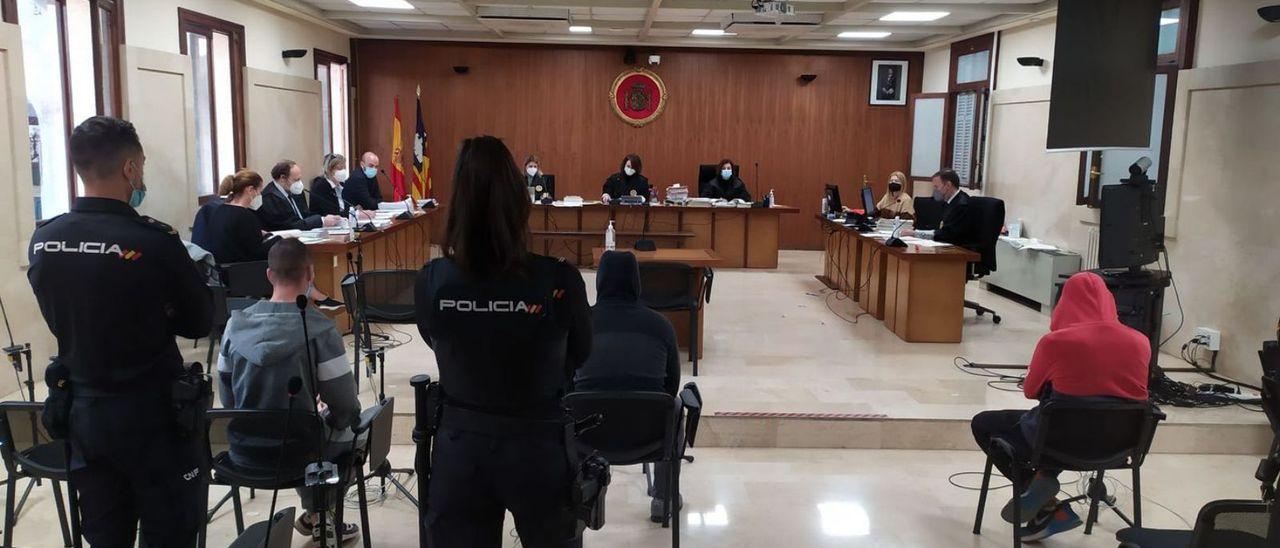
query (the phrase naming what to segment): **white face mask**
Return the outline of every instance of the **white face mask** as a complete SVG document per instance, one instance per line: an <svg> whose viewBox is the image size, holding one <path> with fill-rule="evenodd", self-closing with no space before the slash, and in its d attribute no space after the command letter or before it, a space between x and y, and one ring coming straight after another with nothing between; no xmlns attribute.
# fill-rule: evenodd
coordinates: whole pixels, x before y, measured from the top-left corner
<svg viewBox="0 0 1280 548"><path fill-rule="evenodd" d="M349 177L349 170L344 168L335 172L333 176L334 180L340 184L345 182Z"/></svg>
<svg viewBox="0 0 1280 548"><path fill-rule="evenodd" d="M289 187L290 192L295 195L299 195L303 193L304 189L304 184L300 179L291 183Z"/></svg>
<svg viewBox="0 0 1280 548"><path fill-rule="evenodd" d="M526 171L528 175L528 176L532 177L536 176L538 172L538 168L536 166L526 167Z"/></svg>
<svg viewBox="0 0 1280 548"><path fill-rule="evenodd" d="M632 167L628 166L627 165L624 169L624 173L629 177L635 175L636 171Z"/></svg>
<svg viewBox="0 0 1280 548"><path fill-rule="evenodd" d="M261 207L263 199L261 194L256 194L249 204L250 209L257 210Z"/></svg>

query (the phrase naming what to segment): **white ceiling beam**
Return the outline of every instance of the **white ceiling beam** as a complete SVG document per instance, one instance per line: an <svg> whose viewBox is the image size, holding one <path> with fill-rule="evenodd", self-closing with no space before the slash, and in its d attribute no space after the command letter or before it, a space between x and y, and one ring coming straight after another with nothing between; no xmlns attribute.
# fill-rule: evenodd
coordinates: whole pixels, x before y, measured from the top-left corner
<svg viewBox="0 0 1280 548"><path fill-rule="evenodd" d="M1017 15L1002 15L962 27L960 32L945 34L924 39L914 42L911 46L923 50L927 50L991 32L1017 27L1033 22L1055 17L1057 12L1057 1L1047 1L1029 5L1038 8L1033 13Z"/></svg>
<svg viewBox="0 0 1280 548"><path fill-rule="evenodd" d="M648 38L649 32L653 24L662 0L653 0L646 13L643 25L638 38L643 41Z"/></svg>
<svg viewBox="0 0 1280 548"><path fill-rule="evenodd" d="M390 22L419 23L458 24L476 24L476 18L465 16L447 16L427 15L411 12L389 13L375 13L360 11L331 11L325 13L327 17L360 23L365 22Z"/></svg>
<svg viewBox="0 0 1280 548"><path fill-rule="evenodd" d="M354 36L359 34L359 30L335 21L327 16L324 12L309 5L303 4L294 0L248 0L252 3L292 18L335 31L348 36Z"/></svg>
<svg viewBox="0 0 1280 548"><path fill-rule="evenodd" d="M981 15L1030 14L1036 13L1040 4L1014 3L967 3L959 4L917 2L887 2L877 1L865 7L862 11L878 15L890 13L896 11L941 11L953 14Z"/></svg>
<svg viewBox="0 0 1280 548"><path fill-rule="evenodd" d="M838 11L827 12L824 16L822 23L814 27L810 27L808 31L798 33L783 37L778 40L778 44L783 44L793 39L802 37L809 33L824 27L833 21L843 16L857 11L874 2L871 0L848 0L841 5Z"/></svg>
<svg viewBox="0 0 1280 548"><path fill-rule="evenodd" d="M505 34L499 29L490 24L489 22L479 17L474 3L468 0L458 0L459 6L466 11L475 20L473 21L483 26L491 32L495 34L500 38L505 37Z"/></svg>

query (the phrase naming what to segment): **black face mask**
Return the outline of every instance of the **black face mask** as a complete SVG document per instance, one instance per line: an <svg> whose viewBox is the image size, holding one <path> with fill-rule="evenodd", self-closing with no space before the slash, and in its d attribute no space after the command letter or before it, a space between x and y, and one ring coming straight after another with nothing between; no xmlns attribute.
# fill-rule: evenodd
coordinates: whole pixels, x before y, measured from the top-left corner
<svg viewBox="0 0 1280 548"><path fill-rule="evenodd" d="M903 186L899 183L888 183L888 190L891 192L900 192Z"/></svg>

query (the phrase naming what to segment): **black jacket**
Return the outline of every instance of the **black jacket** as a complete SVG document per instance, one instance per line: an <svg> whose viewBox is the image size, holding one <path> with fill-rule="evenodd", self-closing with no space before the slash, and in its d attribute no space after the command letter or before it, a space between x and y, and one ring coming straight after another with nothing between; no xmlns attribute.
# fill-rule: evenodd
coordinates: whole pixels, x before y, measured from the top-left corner
<svg viewBox="0 0 1280 548"><path fill-rule="evenodd" d="M256 213L248 208L227 204L212 210L208 225L210 239L206 250L213 254L219 264L266 260L270 247L279 239L275 237L264 237L262 233L263 227Z"/></svg>
<svg viewBox="0 0 1280 548"><path fill-rule="evenodd" d="M164 223L140 215L124 202L109 198L77 198L69 213L50 219L37 228L30 240L28 278L45 321L57 340L57 356L69 369L73 385L84 385L106 392L165 394L171 389L169 383L183 360L174 337L199 338L208 335L211 327L212 303L209 289L188 254L177 232Z"/></svg>
<svg viewBox="0 0 1280 548"><path fill-rule="evenodd" d="M575 390L618 390L664 392L675 396L678 390L681 372L675 329L668 319L639 301L640 282L638 264L634 255L628 252L609 251L602 254L596 280L598 301L592 310L592 354L575 376Z"/></svg>
<svg viewBox="0 0 1280 548"><path fill-rule="evenodd" d="M944 206L939 227L934 234L934 240L960 246L974 246L979 241L978 234L979 229L977 216L973 214L969 205L969 195L961 190L953 198L950 203Z"/></svg>
<svg viewBox="0 0 1280 548"><path fill-rule="evenodd" d="M221 197L214 197L199 207L195 216L192 226L192 242L207 251L211 244L212 236L209 229L209 221L213 211L225 204L225 200Z"/></svg>
<svg viewBox="0 0 1280 548"><path fill-rule="evenodd" d="M462 271L450 258L433 259L420 271L415 289L416 323L425 342L433 349L440 374L440 382L449 404L487 413L532 418L551 418L564 416L559 403L574 373L588 357L591 349L590 313L587 302L584 283L578 270L562 260L529 254L524 262L527 274L499 280L477 280Z"/></svg>
<svg viewBox="0 0 1280 548"><path fill-rule="evenodd" d="M265 184L262 194L263 203L256 213L260 220L264 230L273 231L294 229L299 230L308 230L323 227L323 220L321 215L312 214L303 196L290 194L287 190L281 189L275 182Z"/></svg>
<svg viewBox="0 0 1280 548"><path fill-rule="evenodd" d="M352 172L347 181L342 184L344 201L353 206L358 205L369 211L378 210L378 205L382 200L382 195L377 182L376 176L370 179L359 169Z"/></svg>
<svg viewBox="0 0 1280 548"><path fill-rule="evenodd" d="M730 181L725 181L718 176L713 179L703 183L702 188L701 197L706 198L730 200L739 199L750 202L752 197L745 184L740 178L735 176Z"/></svg>
<svg viewBox="0 0 1280 548"><path fill-rule="evenodd" d="M311 184L310 206L312 213L322 215L337 215L346 218L349 214L352 204L342 199L340 203L339 197L328 181L324 176L316 176Z"/></svg>
<svg viewBox="0 0 1280 548"><path fill-rule="evenodd" d="M623 173L619 172L612 175L604 182L602 192L609 195L614 202L621 197L631 195L633 191L636 195L644 197L646 203L650 198L650 185L646 177L638 173L630 177L627 176Z"/></svg>

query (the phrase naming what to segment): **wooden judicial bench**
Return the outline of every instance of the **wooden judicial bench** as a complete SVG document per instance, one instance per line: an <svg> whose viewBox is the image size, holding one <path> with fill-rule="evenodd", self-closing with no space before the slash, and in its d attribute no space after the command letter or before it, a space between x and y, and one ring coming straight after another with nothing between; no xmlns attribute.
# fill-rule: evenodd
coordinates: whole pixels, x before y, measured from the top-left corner
<svg viewBox="0 0 1280 548"><path fill-rule="evenodd" d="M604 234L610 220L614 221L618 248L630 247L642 236L654 241L661 248L712 249L721 259L720 266L731 268L777 268L780 233L780 214L798 214L798 208L782 206L767 208L725 208L669 206L634 206L591 204L578 207L561 207L536 204L529 218L534 252L563 258L576 265L585 267L593 264L591 250L603 243Z"/></svg>
<svg viewBox="0 0 1280 548"><path fill-rule="evenodd" d="M860 307L873 317L883 321L888 328L902 339L909 342L960 342L962 338L964 295L968 262L979 261L979 254L957 246L929 247L910 245L906 247L888 247L882 240L844 226L821 215L816 215L825 233L824 272L818 278L831 288L842 292L857 301Z"/></svg>
<svg viewBox="0 0 1280 548"><path fill-rule="evenodd" d="M313 256L315 268L315 287L336 299L343 300L340 283L347 274L355 272L348 259L348 254L353 259L360 255L362 259L362 270L367 271L389 269L401 269L418 270L430 259L431 224L437 215L438 209L428 209L410 220L394 220L390 226L377 231L330 237L327 241L307 245ZM329 314L343 331L350 329L350 318L344 309Z"/></svg>
<svg viewBox="0 0 1280 548"><path fill-rule="evenodd" d="M616 251L626 251L634 254L639 262L667 262L682 263L693 267L697 272L698 279L701 279L703 269L721 266L725 260L712 249L698 248L668 249L662 248L652 251L637 251L633 249L618 247ZM687 351L689 347L689 314L685 311L660 312L672 322L676 334L678 347ZM698 355L700 360L704 355L703 350L705 344L705 327L704 314L706 303L698 312ZM605 248L595 247L592 251L592 266L598 264Z"/></svg>

